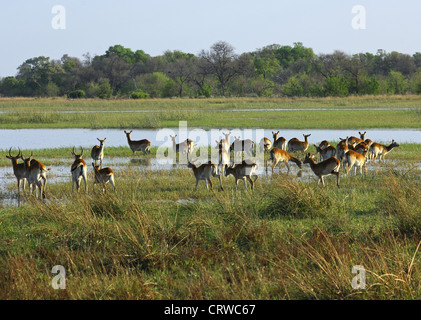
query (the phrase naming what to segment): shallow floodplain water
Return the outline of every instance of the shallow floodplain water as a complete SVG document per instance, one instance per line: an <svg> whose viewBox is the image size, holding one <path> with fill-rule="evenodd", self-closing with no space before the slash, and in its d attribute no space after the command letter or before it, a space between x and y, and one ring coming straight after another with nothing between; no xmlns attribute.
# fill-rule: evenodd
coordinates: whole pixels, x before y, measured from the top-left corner
<svg viewBox="0 0 421 320"><path fill-rule="evenodd" d="M153 146L172 145L169 135L177 135L177 142L190 138L199 146L214 145L216 139L223 138L222 132L227 133L231 131L231 142L236 135L245 138L249 138L257 142L264 136L272 140L272 131L279 132L278 138L282 136L288 140L295 137L303 141L303 134L311 134L308 142L316 144L323 140L334 141L351 136L359 137L358 130L350 130L290 129L209 129L189 128L184 132L178 128L165 128L163 129L135 129L131 135L132 140L148 139ZM124 130L118 129L0 129L0 149L6 150L10 148L33 149L41 149L79 146L89 148L99 143L97 139L107 138L104 146L116 147L128 145ZM366 137L376 142L389 143L393 139L399 143L421 143L421 130L409 129L371 129L366 132Z"/></svg>

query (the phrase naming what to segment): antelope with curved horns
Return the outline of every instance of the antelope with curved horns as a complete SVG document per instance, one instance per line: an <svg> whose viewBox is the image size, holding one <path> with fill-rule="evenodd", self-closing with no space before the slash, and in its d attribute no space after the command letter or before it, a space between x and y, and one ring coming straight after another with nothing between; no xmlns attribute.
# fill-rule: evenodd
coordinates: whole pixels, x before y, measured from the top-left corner
<svg viewBox="0 0 421 320"><path fill-rule="evenodd" d="M303 134L304 138L304 141L301 141L296 138L293 138L288 141L288 152L291 153L295 151L298 151L303 153L307 150L309 145L308 138L308 137L312 135L310 134L307 135Z"/></svg>
<svg viewBox="0 0 421 320"><path fill-rule="evenodd" d="M24 162L26 170L27 179L29 183L30 187L30 193L31 191L31 186L34 186L35 195L38 187L39 197L45 199L45 191L47 182L46 173L52 169L47 169L44 164L37 160L33 159L33 154L31 151L31 155L26 159L22 154L21 158Z"/></svg>
<svg viewBox="0 0 421 320"><path fill-rule="evenodd" d="M383 162L385 159L385 155L390 152L393 148L401 146L394 140L392 140L392 143L388 146L381 144L377 143L373 143L370 148L370 152L372 153L372 158L373 164L377 157L379 157L379 163L382 159Z"/></svg>
<svg viewBox="0 0 421 320"><path fill-rule="evenodd" d="M132 150L133 154L134 155L136 151L141 151L145 154L150 154L151 143L150 141L146 139L138 140L131 140L131 138L130 136L133 131L128 132L124 130L124 132L126 135L130 149Z"/></svg>
<svg viewBox="0 0 421 320"><path fill-rule="evenodd" d="M74 191L74 187L76 184L76 188L77 192L79 191L81 179L83 178L85 186L85 192L87 192L87 166L86 162L82 159L83 153L83 148L81 148L81 154L76 154L75 151L75 147L73 147L72 155L75 157L75 160L71 167L72 181L72 191Z"/></svg>
<svg viewBox="0 0 421 320"><path fill-rule="evenodd" d="M294 157L286 151L275 147L270 152L270 159L272 162L272 172L274 172L274 169L279 162L284 162L288 169L288 173L290 170L290 166L289 168L288 162L291 161L297 164L297 165L301 170L302 166L302 161ZM279 170L280 172L280 167Z"/></svg>
<svg viewBox="0 0 421 320"><path fill-rule="evenodd" d="M339 172L341 164L339 160L337 158L333 157L318 163L315 163L314 159L313 158L314 156L309 153L308 153L305 158L306 159L302 162L305 164L309 164L313 172L319 177L318 184L319 184L321 180L323 187L324 185L324 176L327 176L332 174L336 176L337 184L338 189L339 187Z"/></svg>
<svg viewBox="0 0 421 320"><path fill-rule="evenodd" d="M102 168L102 164L104 155L104 144L106 139L105 137L102 141L98 138L96 139L100 142L100 146L96 145L92 148L91 152L91 156L96 166L97 161L99 161L100 162L99 167Z"/></svg>
<svg viewBox="0 0 421 320"><path fill-rule="evenodd" d="M254 189L254 185L257 179L258 179L258 175L255 172L257 168L257 164L252 161L248 160L243 160L242 163L231 166L227 168L225 172L225 176L228 177L228 175L232 174L235 178L236 190L238 189L238 182L243 179L245 188L247 191L247 187L246 178L250 182L252 191ZM254 181L250 178L254 176L256 177Z"/></svg>
<svg viewBox="0 0 421 320"><path fill-rule="evenodd" d="M115 181L114 177L114 173L112 169L108 167L104 168L101 168L93 163L92 164L92 165L94 169L94 185L97 184L102 184L102 191L105 192L106 190L106 183L110 183L113 188L114 192L116 191Z"/></svg>
<svg viewBox="0 0 421 320"><path fill-rule="evenodd" d="M221 139L221 141L223 149L225 149L228 153L229 151L230 145L229 141L230 141L231 130L229 133L226 133L222 132L225 137L225 139Z"/></svg>
<svg viewBox="0 0 421 320"><path fill-rule="evenodd" d="M276 132L276 133L272 131L273 139L273 147L280 148L278 149L285 150L286 152L287 148L287 140L283 137L278 138L279 131Z"/></svg>
<svg viewBox="0 0 421 320"><path fill-rule="evenodd" d="M18 193L20 193L20 184L22 180L22 183L23 191L25 190L25 186L27 178L26 176L27 176L26 168L24 163L18 163L18 159L21 158L21 153L20 148L17 156L12 156L11 153L11 149L13 148L9 148L9 154L5 157L11 160L13 168L13 172L17 180Z"/></svg>
<svg viewBox="0 0 421 320"><path fill-rule="evenodd" d="M360 142L364 142L365 138L366 131L363 133L359 132L360 138L358 138L354 136L349 137L348 142L350 144L353 146L354 146L360 143Z"/></svg>
<svg viewBox="0 0 421 320"><path fill-rule="evenodd" d="M204 180L206 185L206 188L209 190L208 182L212 190L213 186L210 178L215 177L219 178L221 190L223 190L223 188L221 178L219 174L218 173L218 168L216 164L211 161L209 161L197 167L195 163L189 161L187 166L193 170L194 175L196 179L196 185L195 190L197 190L200 180Z"/></svg>

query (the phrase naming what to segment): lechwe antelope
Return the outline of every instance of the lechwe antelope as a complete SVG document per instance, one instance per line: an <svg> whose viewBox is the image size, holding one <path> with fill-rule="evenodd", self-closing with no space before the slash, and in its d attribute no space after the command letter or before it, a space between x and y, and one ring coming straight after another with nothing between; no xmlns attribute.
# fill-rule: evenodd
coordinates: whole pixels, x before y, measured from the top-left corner
<svg viewBox="0 0 421 320"><path fill-rule="evenodd" d="M208 182L209 183L212 190L213 186L212 183L210 179L211 177L215 177L219 178L221 190L223 190L223 188L221 178L219 174L218 173L218 169L217 165L210 161L201 165L198 168L195 163L189 161L188 166L189 169L190 167L193 171L194 175L196 179L196 185L195 190L197 190L200 180L204 180L206 185L206 188L209 190Z"/></svg>
<svg viewBox="0 0 421 320"><path fill-rule="evenodd" d="M136 151L141 151L145 154L150 154L151 143L150 141L146 139L138 140L131 140L131 138L130 136L133 131L128 132L124 130L124 132L126 135L130 149L132 150L133 154L134 155Z"/></svg>
<svg viewBox="0 0 421 320"><path fill-rule="evenodd" d="M227 177L231 174L235 177L236 191L238 187L238 182L243 179L245 188L246 190L247 188L246 178L249 181L251 185L251 189L254 189L254 185L257 179L258 179L258 175L255 172L257 168L257 164L249 160L243 160L242 163L231 166L227 168L225 172L225 176ZM257 177L253 180L250 178L253 176Z"/></svg>
<svg viewBox="0 0 421 320"><path fill-rule="evenodd" d="M230 138L229 140L231 133L232 132L226 133L222 132L225 137L225 139L221 139L222 146L223 150L224 148L228 153L230 148L230 142L229 144Z"/></svg>
<svg viewBox="0 0 421 320"><path fill-rule="evenodd" d="M311 134L306 135L304 134L303 133L304 139L304 141L301 141L296 138L293 138L288 141L288 152L291 153L295 151L299 151L300 152L305 153L308 148L309 145L308 138Z"/></svg>
<svg viewBox="0 0 421 320"><path fill-rule="evenodd" d="M237 154L237 153L246 152L247 154L255 156L254 149L255 144L252 140L248 139L243 140L242 141L240 137L236 137L234 142L231 145L228 152L235 151L233 152Z"/></svg>
<svg viewBox="0 0 421 320"><path fill-rule="evenodd" d="M82 159L83 153L83 147L81 150L81 154L76 154L74 149L76 149L73 147L72 155L75 157L75 161L73 163L71 167L72 181L72 191L74 191L74 187L76 184L76 189L77 193L79 191L81 179L83 178L85 186L85 192L87 192L87 166L86 162Z"/></svg>
<svg viewBox="0 0 421 320"><path fill-rule="evenodd" d="M283 137L278 138L279 131L276 132L276 133L272 131L273 139L273 147L275 147L283 150L287 150L287 140Z"/></svg>
<svg viewBox="0 0 421 320"><path fill-rule="evenodd" d="M349 150L348 145L348 137L345 139L339 138L340 140L336 147L336 158L343 162L345 155L345 153Z"/></svg>
<svg viewBox="0 0 421 320"><path fill-rule="evenodd" d="M319 154L320 154L320 160L322 161L327 159L336 155L336 148L330 145L326 146L328 147L323 148L320 146L314 145L314 146L316 150L316 155Z"/></svg>
<svg viewBox="0 0 421 320"><path fill-rule="evenodd" d="M370 148L370 151L372 155L372 158L373 164L378 156L379 158L379 163L382 159L383 162L385 159L385 155L390 152L393 148L401 146L394 140L392 140L392 143L388 146L381 144L377 143L373 143Z"/></svg>
<svg viewBox="0 0 421 320"><path fill-rule="evenodd" d="M228 151L224 148L223 144L223 140L222 138L220 142L216 141L217 144L216 149L218 149L218 158L219 160L218 167L221 168L220 171L223 177L226 168L230 163L230 156Z"/></svg>
<svg viewBox="0 0 421 320"><path fill-rule="evenodd" d="M270 152L270 159L272 162L272 172L274 172L274 169L279 162L284 162L288 169L288 173L290 170L290 166L289 168L288 162L291 161L297 164L297 165L301 170L302 166L302 161L294 157L286 151L275 147ZM279 170L280 172L280 167Z"/></svg>
<svg viewBox="0 0 421 320"><path fill-rule="evenodd" d="M47 169L44 164L37 160L33 159L33 153L26 159L22 154L21 158L24 162L26 170L26 176L29 183L30 189L30 193L32 192L31 187L34 186L35 196L37 193L37 188L39 193L38 195L39 197L45 199L45 191L47 182L46 173L52 169Z"/></svg>
<svg viewBox="0 0 421 320"><path fill-rule="evenodd" d="M366 167L367 155L368 151L366 149L363 154L360 153L353 150L348 150L345 155L345 162L347 165L346 173L347 175L354 165L355 167L355 175L357 171L357 167L361 168L360 169L360 173L362 174L362 169L364 165L365 167L365 171L367 174L367 165Z"/></svg>
<svg viewBox="0 0 421 320"><path fill-rule="evenodd" d="M20 184L22 181L22 186L23 192L25 189L25 184L27 179L26 176L26 168L24 163L18 163L18 159L22 158L21 157L21 153L20 148L17 156L12 156L11 153L11 149L10 147L9 152L9 154L5 157L11 160L13 168L13 172L17 180L18 193L20 193Z"/></svg>
<svg viewBox="0 0 421 320"><path fill-rule="evenodd" d="M105 192L106 190L106 183L110 183L113 188L114 192L116 191L114 175L114 173L112 169L108 167L104 168L101 169L99 166L95 166L94 162L92 164L94 171L94 185L97 184L102 184L102 191Z"/></svg>
<svg viewBox="0 0 421 320"><path fill-rule="evenodd" d="M261 153L265 152L269 152L272 147L272 143L271 140L265 137L264 137L260 140L259 145L259 149Z"/></svg>
<svg viewBox="0 0 421 320"><path fill-rule="evenodd" d="M332 174L336 176L337 184L338 189L339 187L339 172L341 164L339 160L337 158L333 157L318 163L315 163L314 159L313 158L314 156L309 153L308 153L305 158L306 159L302 162L305 164L309 164L313 172L319 177L318 184L319 184L321 180L323 187L324 185L324 177Z"/></svg>
<svg viewBox="0 0 421 320"><path fill-rule="evenodd" d="M99 167L102 168L102 164L104 155L104 144L106 139L105 137L102 141L98 138L96 139L100 142L100 146L96 145L92 148L91 152L91 156L96 166L98 160L100 162Z"/></svg>
<svg viewBox="0 0 421 320"><path fill-rule="evenodd" d="M182 154L186 154L189 155L193 150L194 146L193 142L191 139L187 139L184 141L177 144L176 141L176 139L177 135L174 136L170 135L170 137L173 143L173 151L176 155L178 153Z"/></svg>
<svg viewBox="0 0 421 320"><path fill-rule="evenodd" d="M364 142L365 138L366 131L363 133L359 132L360 138L358 138L354 136L349 137L348 139L348 143L352 145L353 146L354 146L360 143L360 142Z"/></svg>

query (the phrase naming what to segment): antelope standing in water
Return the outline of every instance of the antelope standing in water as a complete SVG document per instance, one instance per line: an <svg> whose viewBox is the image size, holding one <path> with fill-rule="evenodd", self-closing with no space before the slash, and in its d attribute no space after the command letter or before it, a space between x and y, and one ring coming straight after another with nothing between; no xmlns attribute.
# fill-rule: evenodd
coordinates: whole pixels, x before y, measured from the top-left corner
<svg viewBox="0 0 421 320"><path fill-rule="evenodd" d="M255 143L250 139L241 140L240 137L236 137L234 142L231 145L229 149L229 152L234 151L234 153L237 153L246 152L247 154L255 156L254 149L254 147Z"/></svg>
<svg viewBox="0 0 421 320"><path fill-rule="evenodd" d="M173 143L173 151L175 154L179 153L184 155L185 154L188 156L193 150L194 146L193 141L190 139L186 139L185 141L178 143L176 143L176 139L177 135L174 136L170 135L170 137Z"/></svg>
<svg viewBox="0 0 421 320"><path fill-rule="evenodd" d="M11 153L11 149L10 147L9 152L9 154L5 157L11 160L14 174L17 180L18 193L20 193L20 184L22 181L22 187L23 191L25 190L25 186L27 178L26 177L27 173L26 168L24 163L18 163L18 159L22 158L21 157L21 153L20 148L17 156L12 156Z"/></svg>
<svg viewBox="0 0 421 320"><path fill-rule="evenodd" d="M288 162L291 161L297 164L297 165L301 170L302 166L302 161L296 158L291 155L286 151L275 147L270 152L270 159L272 162L272 172L274 172L274 169L279 162L284 162L288 169L288 173L290 170L290 166L289 168ZM279 170L280 172L280 167Z"/></svg>
<svg viewBox="0 0 421 320"><path fill-rule="evenodd" d="M136 151L141 151L145 154L150 154L151 143L150 141L146 139L138 140L131 140L131 138L130 136L133 131L128 132L124 131L124 132L126 135L130 149L132 150L133 154L134 155Z"/></svg>
<svg viewBox="0 0 421 320"><path fill-rule="evenodd" d="M45 199L45 191L47 182L46 173L52 169L47 169L44 164L37 160L33 159L33 153L26 159L22 154L21 158L24 162L26 170L26 176L30 186L30 191L32 194L31 187L34 186L35 195L37 195L37 188L38 190L38 197Z"/></svg>
<svg viewBox="0 0 421 320"><path fill-rule="evenodd" d="M99 167L102 168L102 164L104 155L104 144L106 139L105 137L102 141L98 138L96 139L100 142L100 146L96 145L92 148L91 152L91 156L96 166L97 161L99 161L100 162Z"/></svg>
<svg viewBox="0 0 421 320"><path fill-rule="evenodd" d="M345 155L345 162L347 165L346 173L347 175L354 165L355 167L355 175L358 167L360 168L360 172L362 175L362 170L365 165L365 171L367 174L367 168L366 163L368 150L365 150L363 154L353 150L348 150Z"/></svg>
<svg viewBox="0 0 421 320"><path fill-rule="evenodd" d="M314 146L316 149L316 155L319 154L320 156L320 161L326 160L327 159L336 155L336 148L330 145L326 146L328 147L323 148L320 146L314 145Z"/></svg>
<svg viewBox="0 0 421 320"><path fill-rule="evenodd" d="M75 157L75 160L71 167L72 181L72 191L74 191L75 184L77 193L79 191L81 179L83 178L85 186L85 194L87 191L87 166L86 162L82 159L83 153L83 147L81 150L81 154L76 154L74 149L76 149L73 147L72 155Z"/></svg>
<svg viewBox="0 0 421 320"><path fill-rule="evenodd" d="M360 138L359 138L352 136L348 138L348 143L352 145L353 146L354 146L360 143L360 142L364 142L365 141L365 137L366 131L363 133L359 132Z"/></svg>
<svg viewBox="0 0 421 320"><path fill-rule="evenodd" d="M372 155L372 158L373 164L378 156L379 158L379 163L382 159L383 162L385 159L385 155L389 153L393 148L401 146L394 140L392 140L392 143L388 146L381 144L377 143L373 143L370 148L370 151Z"/></svg>
<svg viewBox="0 0 421 320"><path fill-rule="evenodd" d="M245 188L247 191L247 186L246 179L249 180L249 181L251 185L251 189L254 189L254 185L257 179L258 179L258 175L255 172L257 168L257 164L249 160L243 160L242 163L231 166L227 168L225 172L225 176L227 177L231 174L235 177L236 191L238 188L238 182L243 179ZM255 176L254 182L251 178L253 176Z"/></svg>
<svg viewBox="0 0 421 320"><path fill-rule="evenodd" d="M332 174L336 176L337 184L338 189L339 187L339 172L341 164L339 160L337 158L333 157L318 163L315 163L314 159L313 158L314 156L309 153L308 153L303 163L305 164L309 164L313 172L319 177L318 184L321 182L324 187L324 177Z"/></svg>
<svg viewBox="0 0 421 320"><path fill-rule="evenodd" d="M273 139L273 147L279 148L279 149L283 150L287 150L287 140L283 137L278 138L279 131L275 132L277 133L273 132L272 131Z"/></svg>
<svg viewBox="0 0 421 320"><path fill-rule="evenodd" d="M309 145L308 138L308 137L312 135L310 134L307 135L303 134L304 138L304 141L301 141L296 138L293 138L288 141L288 152L291 153L295 151L302 152L303 154L307 150Z"/></svg>
<svg viewBox="0 0 421 320"><path fill-rule="evenodd" d="M198 168L194 162L189 162L188 164L188 168L192 168L194 175L196 179L196 185L195 190L197 190L200 180L204 180L206 185L206 187L209 191L209 189L208 182L212 190L213 186L211 181L211 177L215 177L219 178L221 190L223 190L223 188L221 178L219 174L218 173L218 169L217 165L210 161L206 162L208 163L202 164Z"/></svg>
<svg viewBox="0 0 421 320"><path fill-rule="evenodd" d="M230 164L230 156L228 151L224 148L223 140L222 138L220 142L216 141L217 144L216 149L218 149L218 158L219 160L218 167L222 168L220 170L220 171L223 177L225 172L226 167Z"/></svg>
<svg viewBox="0 0 421 320"><path fill-rule="evenodd" d="M104 168L101 169L99 166L95 166L94 162L92 165L94 169L94 185L97 184L102 184L102 191L105 192L106 190L106 183L110 183L113 188L114 192L116 191L114 176L114 173L112 169L108 167Z"/></svg>

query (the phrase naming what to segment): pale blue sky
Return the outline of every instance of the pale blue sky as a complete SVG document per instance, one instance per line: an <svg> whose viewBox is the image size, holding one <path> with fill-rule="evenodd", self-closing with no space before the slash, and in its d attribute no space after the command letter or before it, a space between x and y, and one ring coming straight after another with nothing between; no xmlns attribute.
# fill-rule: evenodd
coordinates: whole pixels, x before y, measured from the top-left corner
<svg viewBox="0 0 421 320"><path fill-rule="evenodd" d="M389 52L393 50L410 54L421 51L421 2L417 0L390 1L370 0L322 0L318 1L302 0L287 1L281 0L215 0L209 1L197 0L38 0L14 0L0 3L0 77L16 75L17 67L27 59L39 56L47 56L53 59L60 59L64 53L81 58L84 53L103 54L111 45L120 44L133 50L141 49L153 56L160 55L167 50L177 50L197 54L203 49L209 49L212 44L220 40L226 41L233 45L237 53L252 51L271 44L291 45L295 42L301 42L307 47L311 47L317 53L330 53L337 49L350 53L367 52L376 53L379 48ZM51 11L54 5L62 5L66 10L66 30L54 30L50 24L54 16ZM366 30L353 30L351 23L354 16L351 9L356 5L363 5L366 9Z"/></svg>

